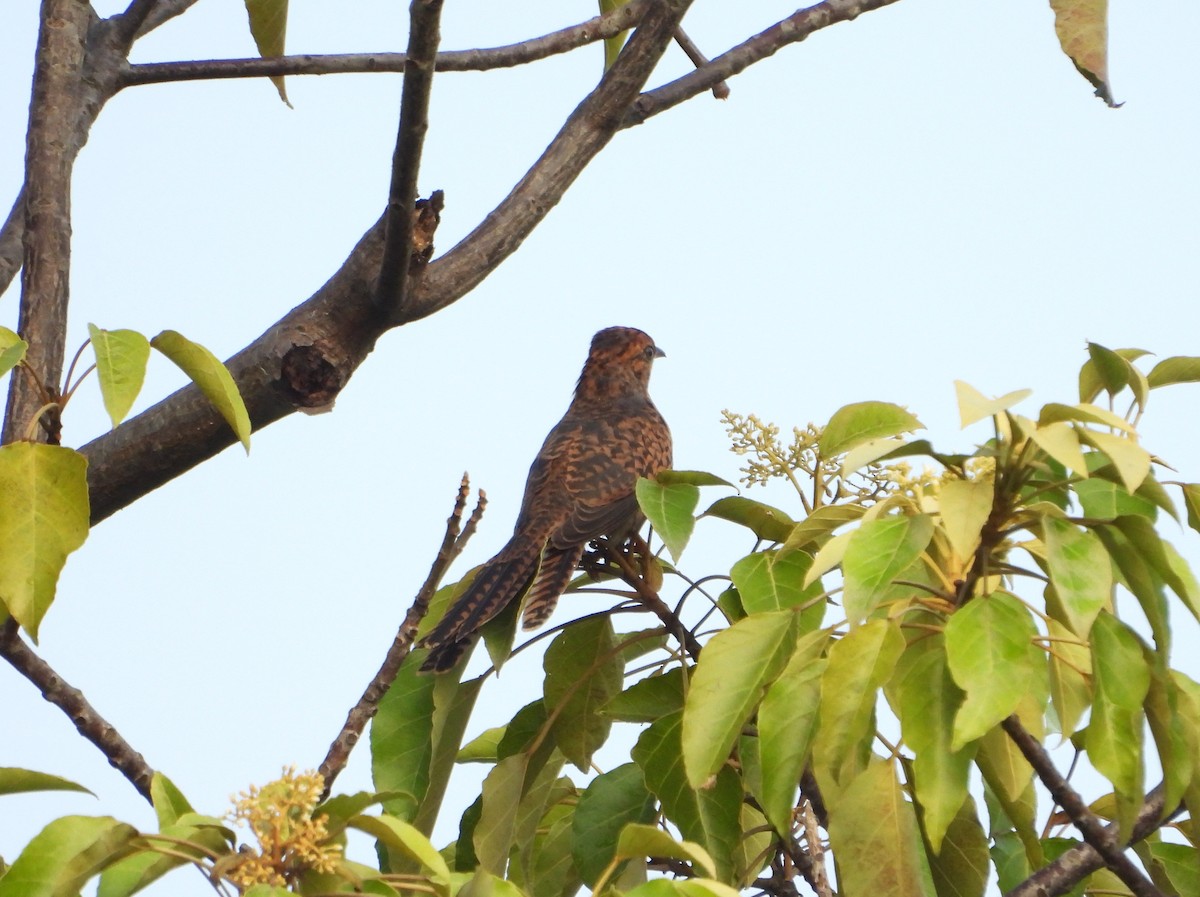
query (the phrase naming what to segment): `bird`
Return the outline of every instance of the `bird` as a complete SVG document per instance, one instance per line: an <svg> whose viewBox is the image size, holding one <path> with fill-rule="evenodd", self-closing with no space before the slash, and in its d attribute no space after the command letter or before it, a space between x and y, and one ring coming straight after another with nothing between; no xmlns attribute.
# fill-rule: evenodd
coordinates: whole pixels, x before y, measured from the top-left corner
<svg viewBox="0 0 1200 897"><path fill-rule="evenodd" d="M648 394L652 362L666 355L647 333L631 327L610 327L595 333L568 410L547 436L530 469L513 535L504 547L480 568L473 581L418 646L431 649L419 670L426 673L449 671L474 641L479 629L524 594L523 629L536 629L550 616L591 540L606 537L617 544L638 531L644 520L634 493L638 477L652 477L672 465L672 441L669 428Z"/></svg>

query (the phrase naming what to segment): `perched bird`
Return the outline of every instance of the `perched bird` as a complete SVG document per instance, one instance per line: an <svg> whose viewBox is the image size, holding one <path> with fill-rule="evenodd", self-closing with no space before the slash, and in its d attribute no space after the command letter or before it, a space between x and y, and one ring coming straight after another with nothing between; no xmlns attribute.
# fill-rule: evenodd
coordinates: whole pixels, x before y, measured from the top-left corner
<svg viewBox="0 0 1200 897"><path fill-rule="evenodd" d="M570 406L561 421L551 430L532 465L513 536L502 550L481 568L472 583L419 645L432 649L420 670L440 672L450 669L472 643L478 630L528 589L522 620L524 629L535 629L550 615L580 561L588 541L604 536L618 542L636 531L644 521L634 494L638 476L651 477L672 464L672 443L669 428L647 394L652 361L665 355L643 331L626 327L611 327L595 334Z"/></svg>

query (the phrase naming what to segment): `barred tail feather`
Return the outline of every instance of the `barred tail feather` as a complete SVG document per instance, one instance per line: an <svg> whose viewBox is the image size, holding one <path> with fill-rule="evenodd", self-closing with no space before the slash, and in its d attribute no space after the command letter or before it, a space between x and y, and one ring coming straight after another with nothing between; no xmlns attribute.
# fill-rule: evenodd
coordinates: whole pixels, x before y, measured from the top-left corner
<svg viewBox="0 0 1200 897"><path fill-rule="evenodd" d="M453 667L466 649L471 645L478 630L500 612L527 589L537 572L539 555L536 547L531 550L517 550L511 545L482 567L471 584L429 634L419 642L418 646L431 648L430 653L420 669L424 672L444 672Z"/></svg>
<svg viewBox="0 0 1200 897"><path fill-rule="evenodd" d="M585 547L583 543L562 549L549 547L545 550L538 575L526 598L522 618L522 629L529 630L537 628L543 624L553 611L579 563Z"/></svg>

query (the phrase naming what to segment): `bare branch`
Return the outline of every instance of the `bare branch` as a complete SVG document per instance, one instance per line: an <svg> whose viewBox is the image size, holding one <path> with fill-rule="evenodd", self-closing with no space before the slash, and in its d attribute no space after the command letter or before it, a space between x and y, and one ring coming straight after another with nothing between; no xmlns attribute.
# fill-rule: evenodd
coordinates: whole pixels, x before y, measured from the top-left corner
<svg viewBox="0 0 1200 897"><path fill-rule="evenodd" d="M348 715L343 727L332 743L318 771L324 778L323 800L329 795L333 782L345 766L366 725L377 712L379 703L396 677L403 662L410 652L421 620L426 614L430 600L437 590L445 573L464 548L486 507L487 499L482 490L466 527L461 529L462 517L470 491L468 475L463 474L454 508L448 520L445 535L426 580L418 592L380 668Z"/></svg>
<svg viewBox="0 0 1200 897"><path fill-rule="evenodd" d="M0 228L0 296L6 291L20 269L21 263L24 232L25 206L25 189L23 186L18 194L4 223Z"/></svg>
<svg viewBox="0 0 1200 897"><path fill-rule="evenodd" d="M539 159L496 209L451 251L429 265L403 316L403 324L432 314L464 296L507 258L545 217L595 155L606 146L667 45L691 0L660 0L652 6L619 59L573 113ZM299 306L227 363L246 403L254 429L259 429L299 408L326 405L337 395L385 329L372 302L382 243L382 222L369 229L342 267L311 299ZM81 449L87 458L93 524L232 444L233 433L195 386L188 386ZM287 374L294 368L313 374L298 381Z"/></svg>
<svg viewBox="0 0 1200 897"><path fill-rule="evenodd" d="M1105 860L1093 847L1085 843L1071 848L1007 893L1005 897L1050 897L1067 893L1087 876L1105 866ZM1182 808L1177 808L1171 812L1166 812L1164 787L1161 783L1148 794L1136 818L1130 842L1139 841L1158 829L1163 823ZM1118 835L1116 823L1104 827L1108 836L1115 841Z"/></svg>
<svg viewBox="0 0 1200 897"><path fill-rule="evenodd" d="M157 0L153 8L139 27L133 38L140 37L156 29L168 21L184 13L199 0Z"/></svg>
<svg viewBox="0 0 1200 897"><path fill-rule="evenodd" d="M1014 714L1003 721L1003 728L1033 768L1056 802L1069 816L1086 841L1100 856L1106 866L1114 872L1136 897L1163 897L1163 895L1128 856L1115 831L1105 826L1059 772L1041 743L1024 728Z"/></svg>
<svg viewBox="0 0 1200 897"><path fill-rule="evenodd" d="M405 304L412 258L413 234L413 208L417 193L417 183L424 139L428 129L428 111L438 43L442 0L412 0L410 8L410 28L407 64L405 68L397 139L392 162L392 174L384 226L384 246L376 290L375 300L388 321L396 321Z"/></svg>
<svg viewBox="0 0 1200 897"><path fill-rule="evenodd" d="M91 6L69 0L43 0L36 54L26 152L25 219L21 301L17 330L30 343L24 364L13 370L1 441L7 443L19 438L47 403L58 396L44 396L38 386L56 387L62 373L68 300L71 223L71 171L75 155L62 149L74 143L69 136L77 115L75 86L84 67L86 39L92 20ZM48 441L56 442L59 428L57 414L47 413L41 417Z"/></svg>
<svg viewBox="0 0 1200 897"><path fill-rule="evenodd" d="M145 24L149 16L159 5L159 0L132 0L126 11L112 18L113 25L123 41L127 44L131 44Z"/></svg>
<svg viewBox="0 0 1200 897"><path fill-rule="evenodd" d="M404 71L407 55L403 53L359 53L355 54L302 54L265 59L255 58L148 63L128 65L122 75L122 86L130 86L178 81ZM490 48L442 52L437 54L434 67L437 72L485 71L522 65L564 53L620 33L638 24L653 0L632 0L632 2L576 25L519 43Z"/></svg>
<svg viewBox="0 0 1200 897"><path fill-rule="evenodd" d="M710 61L681 27L676 29L675 40L696 68L700 68L709 64ZM711 88L715 98L724 100L730 96L730 90L727 83L723 81Z"/></svg>
<svg viewBox="0 0 1200 897"><path fill-rule="evenodd" d="M772 55L787 45L801 41L813 33L834 24L852 20L862 13L875 10L891 4L898 0L823 0L825 1L799 11L717 57L708 64L678 79L642 95L623 124L627 127L643 123L647 119L714 87L752 65Z"/></svg>
<svg viewBox="0 0 1200 897"><path fill-rule="evenodd" d="M132 748L109 722L97 713L80 691L66 682L20 638L16 622L9 618L0 627L0 655L37 687L44 698L62 710L85 738L94 744L117 770L121 772L146 799L150 800L150 785L154 772L139 753Z"/></svg>

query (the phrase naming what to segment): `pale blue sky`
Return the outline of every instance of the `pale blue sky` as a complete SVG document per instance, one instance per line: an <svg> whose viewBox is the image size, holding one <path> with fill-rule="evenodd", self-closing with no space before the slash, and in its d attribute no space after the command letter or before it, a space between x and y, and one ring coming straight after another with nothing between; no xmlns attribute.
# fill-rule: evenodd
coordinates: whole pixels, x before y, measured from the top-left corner
<svg viewBox="0 0 1200 897"><path fill-rule="evenodd" d="M327 416L293 416L256 435L250 457L232 449L103 523L71 560L42 631L41 653L204 812L224 813L228 795L274 776L282 765L315 766L379 661L436 548L462 470L489 492L490 510L456 573L490 556L508 537L531 456L566 405L592 332L613 323L645 328L668 353L655 370L651 392L675 432L677 466L738 476L719 423L721 408L756 413L785 427L823 420L844 403L877 398L908 405L944 449L968 448L985 430L958 431L952 380L964 379L989 395L1032 386L1025 413L1048 401L1072 401L1086 340L1168 354L1200 354L1199 97L1191 81L1200 11L1193 2L1111 3L1111 78L1121 110L1106 109L1057 48L1045 0L905 0L792 46L733 80L727 102L704 96L617 137L521 250L473 293L440 314L385 336ZM86 325L178 330L227 357L321 285L382 209L396 125L399 75L290 78L288 110L265 81L134 87L105 108L75 169L71 350L86 337ZM439 252L468 232L524 171L601 72L598 46L520 70L437 76L420 191L446 190ZM0 812L0 854L10 860L46 821L64 813L109 814L151 828L150 808L25 680L0 668L0 763L73 776L100 795L5 797ZM406 3L292 1L291 53L403 49ZM9 9L0 39L0 202L6 212L20 177L37 4ZM516 41L588 17L590 3L518 4L447 0L442 47L458 49ZM240 2L206 0L138 45L138 61L251 55ZM1200 480L1194 433L1198 392L1181 386L1152 396L1143 439L1187 480ZM796 9L763 0L746 4L697 3L686 27L710 56ZM477 731L533 697L539 663L524 655L487 694ZM692 575L721 571L748 548L718 523L705 523L683 562ZM65 441L79 446L107 425L93 386L67 412ZM168 363L155 360L139 410L182 383ZM1177 615L1180 665L1200 676L1195 622ZM337 783L341 791L370 787L365 749ZM1200 536L1165 522L1169 539L1200 561ZM187 872L151 893L211 893ZM438 841L451 838L469 783L455 797ZM676 49L653 80L659 84L688 66ZM13 327L18 291L9 290L0 322ZM747 493L798 511L785 491ZM559 621L584 599L566 599Z"/></svg>

